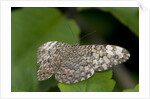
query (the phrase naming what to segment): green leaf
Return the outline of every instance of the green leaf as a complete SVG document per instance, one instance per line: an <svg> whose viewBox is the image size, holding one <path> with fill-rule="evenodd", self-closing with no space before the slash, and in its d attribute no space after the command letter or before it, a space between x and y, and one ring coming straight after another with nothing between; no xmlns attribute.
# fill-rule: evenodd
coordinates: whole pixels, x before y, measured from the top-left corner
<svg viewBox="0 0 150 99"><path fill-rule="evenodd" d="M17 89L11 88L11 92L25 92L25 91Z"/></svg>
<svg viewBox="0 0 150 99"><path fill-rule="evenodd" d="M137 84L134 89L126 89L122 91L124 92L139 92L139 84Z"/></svg>
<svg viewBox="0 0 150 99"><path fill-rule="evenodd" d="M84 7L78 8L79 11L90 9L97 9L107 12L111 13L113 16L126 26L134 33L135 33L136 36L139 36L139 8L137 7L91 7L93 8L87 7L88 8Z"/></svg>
<svg viewBox="0 0 150 99"><path fill-rule="evenodd" d="M111 79L112 75L112 70L107 70L109 71L99 72L95 72L95 74L90 78L86 80L73 84L68 84L58 83L58 86L62 92L111 92L113 89L115 85L115 81Z"/></svg>
<svg viewBox="0 0 150 99"><path fill-rule="evenodd" d="M57 88L57 83L54 77L53 77L46 81L41 81L41 82L37 80L37 71L39 67L37 64L37 51L38 47L42 45L44 43L50 41L58 41L65 42L71 44L75 43L75 41L79 41L79 32L80 32L79 28L75 22L74 20L67 19L58 9L54 8L45 8L47 7L38 8L32 7L34 8L27 7L29 8L22 8L15 11L12 11L11 16L11 33L12 31L11 38L11 84L12 88L27 91L53 91L53 89ZM75 37L74 38L72 34L67 26L69 24L73 32Z"/></svg>

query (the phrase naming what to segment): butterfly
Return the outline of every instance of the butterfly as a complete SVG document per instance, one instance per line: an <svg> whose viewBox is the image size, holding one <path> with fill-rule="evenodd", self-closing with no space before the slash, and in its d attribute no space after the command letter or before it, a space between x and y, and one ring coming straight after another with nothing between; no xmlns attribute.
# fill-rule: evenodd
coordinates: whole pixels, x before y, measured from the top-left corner
<svg viewBox="0 0 150 99"><path fill-rule="evenodd" d="M77 42L73 45L56 41L50 41L40 46L37 53L38 58L37 62L39 66L40 65L39 69L37 72L37 79L40 80L40 81L49 79L54 73L57 81L62 83L71 84L79 82L85 80L89 78L93 75L95 71L102 71L106 70L110 68L114 65L117 65L122 63L128 60L130 56L129 52L124 48L114 45L85 45L79 46L79 44Z"/></svg>

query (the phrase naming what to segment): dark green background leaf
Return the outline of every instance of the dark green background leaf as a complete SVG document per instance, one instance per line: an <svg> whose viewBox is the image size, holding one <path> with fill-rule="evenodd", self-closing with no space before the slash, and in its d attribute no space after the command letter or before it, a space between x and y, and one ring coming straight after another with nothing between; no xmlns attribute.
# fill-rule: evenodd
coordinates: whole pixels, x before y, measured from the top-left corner
<svg viewBox="0 0 150 99"><path fill-rule="evenodd" d="M111 92L113 89L115 85L115 81L111 79L112 77L112 70L107 70L109 71L99 72L95 72L93 76L87 80L84 80L84 81L73 84L68 84L58 83L58 85L61 91L64 92Z"/></svg>
<svg viewBox="0 0 150 99"><path fill-rule="evenodd" d="M12 51L10 52L12 53L11 58L12 63L11 64L11 87L14 89L20 89L26 91L49 91L51 87L53 87L57 86L56 81L53 76L50 80L40 82L38 81L37 80L37 70L39 67L36 62L37 60L37 50L39 46L46 42L51 41L58 41L65 42L71 44L78 40L79 42L79 28L76 24L75 21L67 19L58 9L54 8L22 8L13 12L12 13L12 28L12 34L11 36L12 40L11 47ZM68 30L67 24L69 24L73 32L74 32L75 38L73 38L72 34L69 29Z"/></svg>
<svg viewBox="0 0 150 99"><path fill-rule="evenodd" d="M137 7L79 7L81 8L77 8L81 11L91 9L97 9L107 12L111 13L112 15L126 26L130 29L131 29L132 32L135 33L136 36L139 36L139 8Z"/></svg>

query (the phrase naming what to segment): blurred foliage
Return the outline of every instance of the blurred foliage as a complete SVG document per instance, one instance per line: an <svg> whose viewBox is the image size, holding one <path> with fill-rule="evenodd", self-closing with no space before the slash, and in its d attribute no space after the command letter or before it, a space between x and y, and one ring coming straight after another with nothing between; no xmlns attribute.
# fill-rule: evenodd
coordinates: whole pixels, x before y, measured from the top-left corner
<svg viewBox="0 0 150 99"><path fill-rule="evenodd" d="M134 89L126 89L122 92L139 92L139 84L137 84Z"/></svg>
<svg viewBox="0 0 150 99"><path fill-rule="evenodd" d="M11 87L11 92L25 92L25 91L12 88Z"/></svg>
<svg viewBox="0 0 150 99"><path fill-rule="evenodd" d="M39 67L36 62L37 62L37 50L39 46L46 42L51 41L58 41L67 43L72 44L77 41L81 42L80 41L81 28L79 24L77 24L76 20L72 18L72 19L68 18L64 12L60 10L62 8L45 8L47 7L39 8L31 8L25 7L27 8L20 8L12 11L11 16L11 53L11 82L12 92L23 92L21 91L30 92L56 92L60 91L67 92L74 92L72 91L81 92L101 92L99 91L105 92L112 91L115 85L115 81L112 78L112 70L101 72L96 72L90 79L77 83L68 85L68 84L57 83L55 79L54 74L50 79L43 81L37 81L37 71ZM129 27L138 37L138 31L135 25L139 24L134 20L127 17L133 17L130 11L129 12L122 8L120 9L121 11L117 10L117 8L112 9L102 8L98 8L99 11L91 11L84 9L84 10L80 8L80 14L86 22L86 25L90 27L91 30L95 29L100 36L104 39L108 39L112 37L114 31L118 23L113 17L108 15L104 15L100 10L106 11L112 13L120 22ZM84 44L91 41L89 39L85 39ZM72 34L69 28L68 25L69 24L73 32ZM129 16L125 17L124 13ZM137 11L135 9L135 14ZM128 10L132 9L127 8ZM92 8L87 8L90 9Z"/></svg>
<svg viewBox="0 0 150 99"><path fill-rule="evenodd" d="M125 7L127 8L121 7L90 7L92 8L88 7L81 7L77 9L80 11L90 9L97 9L107 12L111 13L113 16L129 28L131 29L131 31L137 35L135 36L139 36L139 8L137 7Z"/></svg>
<svg viewBox="0 0 150 99"><path fill-rule="evenodd" d="M99 72L95 72L93 76L87 80L85 80L81 82L73 84L67 84L59 83L58 85L61 91L64 92L111 92L113 89L115 85L115 81L111 79L112 77L112 70L107 70L109 71Z"/></svg>
<svg viewBox="0 0 150 99"><path fill-rule="evenodd" d="M12 48L11 54L12 52L11 59L12 63L11 64L12 68L11 69L11 84L12 88L27 91L49 91L51 87L53 87L57 86L56 80L55 80L53 76L52 78L46 81L38 82L36 74L37 74L37 70L39 67L36 62L37 60L37 50L39 46L46 42L51 41L58 41L65 42L71 44L73 44L79 36L79 29L75 22L72 20L67 19L60 11L55 8L23 8L12 12L12 31L11 39L12 37L11 50ZM72 34L70 32L67 28L68 23L71 27L72 31L74 31L75 39L72 38Z"/></svg>

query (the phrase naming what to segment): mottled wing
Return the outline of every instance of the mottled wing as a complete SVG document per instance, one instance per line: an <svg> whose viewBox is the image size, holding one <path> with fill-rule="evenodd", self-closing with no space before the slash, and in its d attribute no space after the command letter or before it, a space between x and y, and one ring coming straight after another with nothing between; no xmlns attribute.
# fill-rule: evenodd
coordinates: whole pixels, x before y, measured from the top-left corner
<svg viewBox="0 0 150 99"><path fill-rule="evenodd" d="M121 47L113 45L82 45L84 46L79 46L79 51L78 51L80 55L81 56L88 57L93 61L89 63L92 64L94 69L94 70L99 71L107 70L108 69L114 65L117 65L122 63L129 59L130 55L128 51L125 49Z"/></svg>
<svg viewBox="0 0 150 99"><path fill-rule="evenodd" d="M70 60L63 62L61 66L57 72L55 76L56 80L59 82L65 83L67 84L71 84L85 80L91 77L94 73L94 69L90 65L86 59L85 57L75 57L77 56L73 57L73 60Z"/></svg>
<svg viewBox="0 0 150 99"><path fill-rule="evenodd" d="M38 80L45 80L51 77L56 71L59 67L62 59L61 55L65 52L65 50L70 48L71 46L71 45L64 43L56 41L50 41L52 42L48 42L39 47L38 51L37 55L38 53L38 62L37 60L38 65L40 65L39 69L37 73L37 76Z"/></svg>

